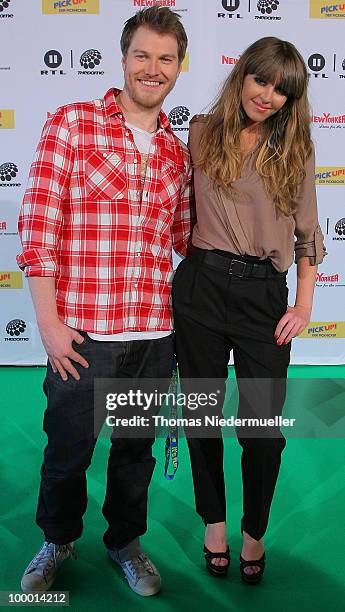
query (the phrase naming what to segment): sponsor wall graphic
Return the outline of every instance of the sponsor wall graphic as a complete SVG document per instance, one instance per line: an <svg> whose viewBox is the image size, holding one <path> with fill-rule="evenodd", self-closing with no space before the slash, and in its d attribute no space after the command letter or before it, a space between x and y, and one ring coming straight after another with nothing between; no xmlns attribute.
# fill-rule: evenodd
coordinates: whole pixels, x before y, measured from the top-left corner
<svg viewBox="0 0 345 612"><path fill-rule="evenodd" d="M317 19L330 19L345 18L345 2L329 2L325 0L310 0L310 17Z"/></svg>
<svg viewBox="0 0 345 612"><path fill-rule="evenodd" d="M331 2L315 0L126 0L43 0L29 3L18 0L0 0L0 34L6 53L0 61L0 76L4 85L0 88L0 253L1 259L0 286L2 290L3 336L10 338L30 338L31 363L45 363L46 359L34 321L34 313L28 288L16 264L16 255L20 250L17 228L17 218L29 168L47 111L54 112L57 107L69 102L99 98L110 86L121 86L123 77L120 60L119 37L124 22L138 10L155 5L168 7L180 13L189 38L189 49L182 66L182 73L164 106L175 135L187 142L190 118L195 114L206 112L226 75L234 68L244 48L259 37L272 35L293 40L305 59L310 79L313 136L316 146L316 161L315 180L317 187L320 220L325 237L328 256L319 268L313 319L324 323L311 323L308 329L336 324L337 328L306 332L301 341L293 345L292 363L307 363L310 356L324 363L345 363L345 341L341 335L345 289L344 249L345 239L345 207L344 194L345 176L343 134L345 115L343 84L345 77L345 50L339 24L345 15L345 2ZM34 34L29 51L19 45L21 19ZM291 304L294 298L295 266L291 267L289 278ZM4 330L14 320L24 322L25 326L16 323L19 335L12 335ZM7 340L13 343L11 349L13 360L22 363L22 351L16 351L16 340ZM0 340L0 364L8 361L8 350ZM18 299L15 289L20 290L22 312L17 315ZM23 78L26 83L26 94L23 100L20 84ZM305 341L322 339L322 350L318 344ZM28 61L23 63L23 53L28 55Z"/></svg>
<svg viewBox="0 0 345 612"><path fill-rule="evenodd" d="M338 185L345 186L345 166L335 166L331 167L327 166L317 166L316 169L315 180L317 185Z"/></svg>
<svg viewBox="0 0 345 612"><path fill-rule="evenodd" d="M0 109L0 129L14 129L15 127L15 113L14 109Z"/></svg>
<svg viewBox="0 0 345 612"><path fill-rule="evenodd" d="M334 339L338 338L340 339L345 338L345 321L330 321L325 322L313 322L309 323L306 329L300 334L299 338L311 339L318 338L330 338Z"/></svg>
<svg viewBox="0 0 345 612"><path fill-rule="evenodd" d="M13 5L16 0L0 0L0 20L4 19L13 19L14 15L12 12Z"/></svg>
<svg viewBox="0 0 345 612"><path fill-rule="evenodd" d="M59 14L98 14L100 11L100 0L42 0L42 13L50 15Z"/></svg>
<svg viewBox="0 0 345 612"><path fill-rule="evenodd" d="M23 287L22 273L19 271L10 271L8 272L0 272L0 289L22 289Z"/></svg>

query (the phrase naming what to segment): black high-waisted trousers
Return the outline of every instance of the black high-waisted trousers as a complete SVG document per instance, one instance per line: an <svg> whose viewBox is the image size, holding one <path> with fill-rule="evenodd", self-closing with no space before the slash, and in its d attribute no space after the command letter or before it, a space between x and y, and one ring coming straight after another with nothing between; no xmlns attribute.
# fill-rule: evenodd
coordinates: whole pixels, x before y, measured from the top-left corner
<svg viewBox="0 0 345 612"><path fill-rule="evenodd" d="M286 311L288 290L286 284L286 274L277 273L268 259L264 263L255 257L234 255L220 251L213 251L221 256L220 262L234 257L237 261L266 266L267 276L240 276L244 267L237 263L234 274L204 261L207 251L194 248L191 256L181 262L175 274L173 285L173 301L177 357L182 385L187 391L189 379L216 379L224 397L229 355L232 349L239 394L238 418L281 416L285 399L287 370L290 357L290 344L277 346L274 336L276 325ZM264 534L267 527L270 509L281 461L281 453L287 443L279 427L255 428L248 427L236 431L242 450L243 506L243 529L258 541ZM186 430L191 462L197 511L205 524L226 521L226 505L223 466L223 442L220 428L214 427L208 437L198 437L195 428L190 436ZM222 416L222 400L218 405L218 416ZM188 413L189 418L197 415Z"/></svg>

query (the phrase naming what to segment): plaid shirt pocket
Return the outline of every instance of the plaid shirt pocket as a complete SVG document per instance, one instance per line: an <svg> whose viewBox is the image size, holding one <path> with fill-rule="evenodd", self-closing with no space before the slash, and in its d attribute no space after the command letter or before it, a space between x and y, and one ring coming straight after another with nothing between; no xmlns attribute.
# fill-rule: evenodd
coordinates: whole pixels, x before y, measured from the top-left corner
<svg viewBox="0 0 345 612"><path fill-rule="evenodd" d="M117 152L95 150L87 155L85 164L86 184L86 190L87 198L95 200L111 200L125 198L126 183L125 176L125 164L122 158Z"/></svg>

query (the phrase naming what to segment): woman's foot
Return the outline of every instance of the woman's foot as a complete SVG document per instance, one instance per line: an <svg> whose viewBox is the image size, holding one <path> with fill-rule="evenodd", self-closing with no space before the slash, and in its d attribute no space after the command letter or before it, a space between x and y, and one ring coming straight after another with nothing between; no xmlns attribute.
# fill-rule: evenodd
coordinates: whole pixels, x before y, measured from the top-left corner
<svg viewBox="0 0 345 612"><path fill-rule="evenodd" d="M206 528L205 537L205 546L209 551L213 553L218 552L226 553L228 549L226 541L226 522L217 522L219 523L207 524ZM217 558L217 557L211 560L211 564L215 566L229 566L229 561L224 558Z"/></svg>
<svg viewBox="0 0 345 612"><path fill-rule="evenodd" d="M244 561L253 561L262 559L264 552L264 547L262 539L256 540L243 530L243 545L242 549L241 556ZM255 564L245 567L243 571L248 575L256 574L260 572L262 568Z"/></svg>

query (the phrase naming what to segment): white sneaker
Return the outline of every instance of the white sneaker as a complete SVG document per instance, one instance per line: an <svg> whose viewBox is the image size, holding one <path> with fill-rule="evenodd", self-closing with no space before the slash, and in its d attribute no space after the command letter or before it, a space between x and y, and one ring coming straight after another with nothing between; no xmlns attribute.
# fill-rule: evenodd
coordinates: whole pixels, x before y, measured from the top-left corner
<svg viewBox="0 0 345 612"><path fill-rule="evenodd" d="M52 585L56 577L59 568L63 561L69 558L76 558L73 542L65 545L59 545L45 541L37 554L26 568L21 581L21 588L24 593L47 591Z"/></svg>
<svg viewBox="0 0 345 612"><path fill-rule="evenodd" d="M139 595L144 596L151 596L157 594L161 589L161 577L156 567L143 551L140 546L139 539L136 539L126 547L120 550L112 550L108 549L108 552L113 561L119 565L122 569L129 585L132 590Z"/></svg>

